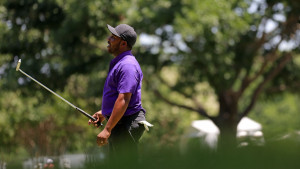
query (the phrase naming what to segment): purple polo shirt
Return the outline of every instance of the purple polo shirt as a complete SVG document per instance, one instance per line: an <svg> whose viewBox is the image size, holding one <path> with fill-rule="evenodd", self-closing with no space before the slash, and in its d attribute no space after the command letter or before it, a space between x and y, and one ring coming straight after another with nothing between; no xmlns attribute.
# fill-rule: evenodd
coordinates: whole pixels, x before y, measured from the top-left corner
<svg viewBox="0 0 300 169"><path fill-rule="evenodd" d="M141 101L141 90L143 75L140 66L138 62L132 54L130 50L122 53L113 59L110 63L109 71L107 76L103 90L102 107L102 114L107 117L111 115L114 105L119 93L131 93L132 95L127 109L124 115L125 116L131 115L138 112L142 110L145 112L142 106Z"/></svg>

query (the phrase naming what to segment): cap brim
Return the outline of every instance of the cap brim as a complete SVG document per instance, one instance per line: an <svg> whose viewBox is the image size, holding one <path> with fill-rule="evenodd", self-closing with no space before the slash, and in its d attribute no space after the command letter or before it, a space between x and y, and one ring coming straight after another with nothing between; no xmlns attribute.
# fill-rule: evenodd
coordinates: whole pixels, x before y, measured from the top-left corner
<svg viewBox="0 0 300 169"><path fill-rule="evenodd" d="M111 33L119 37L121 36L116 32L115 28L114 28L111 26L107 24L107 27Z"/></svg>

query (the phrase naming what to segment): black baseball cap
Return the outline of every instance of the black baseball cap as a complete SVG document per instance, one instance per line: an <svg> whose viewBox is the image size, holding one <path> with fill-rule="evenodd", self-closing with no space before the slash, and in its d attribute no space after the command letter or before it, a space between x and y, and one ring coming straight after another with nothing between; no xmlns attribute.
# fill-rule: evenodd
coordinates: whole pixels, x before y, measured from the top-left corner
<svg viewBox="0 0 300 169"><path fill-rule="evenodd" d="M121 24L115 27L115 28L107 24L107 26L110 32L116 36L120 37L121 38L126 41L129 46L132 47L133 47L136 41L137 35L133 28L130 26L126 24Z"/></svg>

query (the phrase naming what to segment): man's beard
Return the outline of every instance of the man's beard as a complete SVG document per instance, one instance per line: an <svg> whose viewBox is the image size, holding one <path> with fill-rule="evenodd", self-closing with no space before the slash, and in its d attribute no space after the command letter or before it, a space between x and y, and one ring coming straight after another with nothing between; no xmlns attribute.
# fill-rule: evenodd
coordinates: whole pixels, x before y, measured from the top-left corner
<svg viewBox="0 0 300 169"><path fill-rule="evenodd" d="M109 49L108 47L108 52L112 54L118 53L118 52L120 48L120 43L122 42L120 42L116 45L114 46L116 47L112 47L111 43Z"/></svg>

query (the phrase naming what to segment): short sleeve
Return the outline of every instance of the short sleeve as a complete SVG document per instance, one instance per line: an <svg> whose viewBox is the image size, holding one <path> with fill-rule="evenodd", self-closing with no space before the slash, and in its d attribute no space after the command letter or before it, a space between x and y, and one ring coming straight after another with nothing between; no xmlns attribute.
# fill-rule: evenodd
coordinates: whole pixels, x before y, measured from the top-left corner
<svg viewBox="0 0 300 169"><path fill-rule="evenodd" d="M123 64L119 70L118 74L117 75L117 81L118 79L117 87L117 91L120 93L134 93L136 90L138 86L139 80L139 74L138 70L134 64Z"/></svg>

